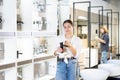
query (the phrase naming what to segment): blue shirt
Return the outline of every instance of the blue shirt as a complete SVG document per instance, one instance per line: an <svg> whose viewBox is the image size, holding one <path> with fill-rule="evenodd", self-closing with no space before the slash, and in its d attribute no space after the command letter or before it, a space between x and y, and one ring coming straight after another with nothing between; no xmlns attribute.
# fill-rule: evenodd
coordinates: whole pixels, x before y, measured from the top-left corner
<svg viewBox="0 0 120 80"><path fill-rule="evenodd" d="M103 51L107 51L108 53L109 49L109 37L107 33L104 33L101 35L101 39L105 41L105 43L101 43L101 53Z"/></svg>

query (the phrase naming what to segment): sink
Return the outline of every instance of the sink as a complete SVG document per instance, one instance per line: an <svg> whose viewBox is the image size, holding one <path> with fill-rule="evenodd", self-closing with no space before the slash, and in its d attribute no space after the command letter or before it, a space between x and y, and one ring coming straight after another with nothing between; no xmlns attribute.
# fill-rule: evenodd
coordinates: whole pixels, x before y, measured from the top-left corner
<svg viewBox="0 0 120 80"><path fill-rule="evenodd" d="M106 80L108 78L109 74L109 72L104 70L94 69L83 69L85 70L81 70L80 72L83 79L84 80Z"/></svg>
<svg viewBox="0 0 120 80"><path fill-rule="evenodd" d="M120 74L120 65L109 63L105 64L102 64L98 65L98 69L107 71L111 74L109 76L113 77L114 76L119 76Z"/></svg>
<svg viewBox="0 0 120 80"><path fill-rule="evenodd" d="M120 60L109 60L108 63L111 63L120 65Z"/></svg>

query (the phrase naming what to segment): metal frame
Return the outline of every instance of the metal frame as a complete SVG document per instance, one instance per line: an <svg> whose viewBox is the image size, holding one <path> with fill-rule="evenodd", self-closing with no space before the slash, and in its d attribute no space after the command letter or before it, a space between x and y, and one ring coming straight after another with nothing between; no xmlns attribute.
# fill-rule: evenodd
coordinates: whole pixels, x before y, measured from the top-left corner
<svg viewBox="0 0 120 80"><path fill-rule="evenodd" d="M74 15L75 17L75 4L79 4L77 3L82 4L88 3L89 4L88 7L88 40L89 54L89 69L91 65L90 66L91 62L90 63L91 59L90 57L91 55L91 42L90 44L91 38L91 2L89 1L85 1L81 2L73 2L73 26L75 21Z"/></svg>
<svg viewBox="0 0 120 80"><path fill-rule="evenodd" d="M102 24L101 22L100 11L99 9L98 12L98 19L99 23L98 21L99 25L99 31L100 29L101 23L102 25L103 27L103 6L91 6L91 8L101 8L102 14ZM100 36L100 30L99 32L99 38Z"/></svg>
<svg viewBox="0 0 120 80"><path fill-rule="evenodd" d="M112 14L117 14L118 18L118 60L120 55L119 52L119 14L120 16L119 12L112 12ZM110 12L107 12L108 15ZM112 15L112 17L113 17L113 16ZM112 37L111 38L112 40Z"/></svg>

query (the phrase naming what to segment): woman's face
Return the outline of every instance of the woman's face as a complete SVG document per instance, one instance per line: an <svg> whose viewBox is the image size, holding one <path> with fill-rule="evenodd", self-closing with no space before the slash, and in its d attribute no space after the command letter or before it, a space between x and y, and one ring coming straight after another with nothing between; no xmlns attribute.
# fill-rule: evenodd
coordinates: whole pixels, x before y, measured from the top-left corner
<svg viewBox="0 0 120 80"><path fill-rule="evenodd" d="M66 34L74 33L73 32L73 26L69 23L64 23L63 27L64 25L64 30Z"/></svg>
<svg viewBox="0 0 120 80"><path fill-rule="evenodd" d="M104 31L101 27L100 32L103 33L104 33Z"/></svg>

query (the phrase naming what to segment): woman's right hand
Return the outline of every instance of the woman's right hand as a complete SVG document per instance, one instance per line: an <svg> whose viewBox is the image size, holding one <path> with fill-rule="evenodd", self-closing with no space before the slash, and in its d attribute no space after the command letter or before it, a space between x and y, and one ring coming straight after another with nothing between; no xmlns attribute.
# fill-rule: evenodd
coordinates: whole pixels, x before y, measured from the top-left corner
<svg viewBox="0 0 120 80"><path fill-rule="evenodd" d="M56 51L61 53L62 51L63 53L63 49L59 47L58 47Z"/></svg>
<svg viewBox="0 0 120 80"><path fill-rule="evenodd" d="M57 53L62 53L63 51L63 49L59 47L58 47L54 54L55 55L57 55Z"/></svg>

